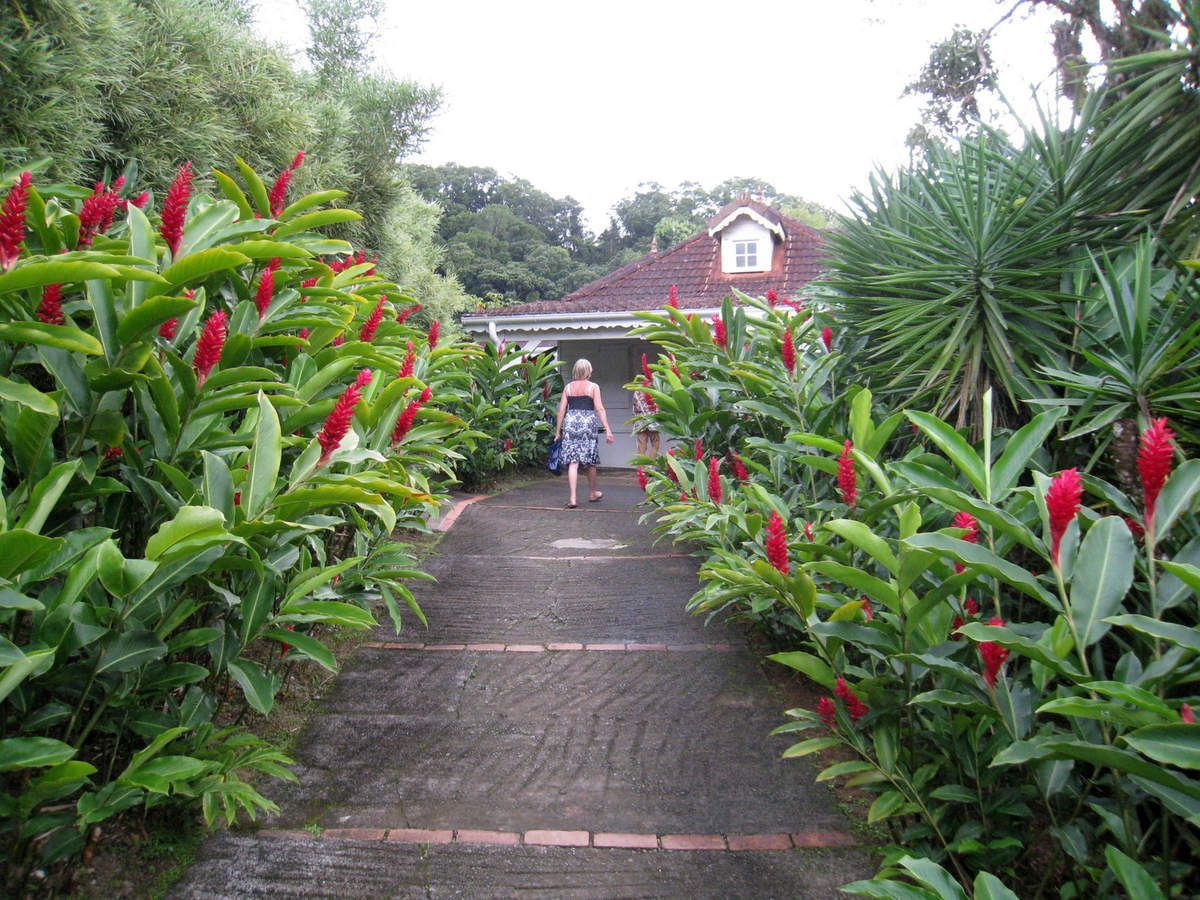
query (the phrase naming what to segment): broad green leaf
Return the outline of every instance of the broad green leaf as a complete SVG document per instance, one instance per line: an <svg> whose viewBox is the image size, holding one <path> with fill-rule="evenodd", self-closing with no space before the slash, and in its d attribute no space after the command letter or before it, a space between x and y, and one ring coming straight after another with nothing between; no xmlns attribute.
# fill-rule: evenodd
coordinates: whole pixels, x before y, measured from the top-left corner
<svg viewBox="0 0 1200 900"><path fill-rule="evenodd" d="M279 629L273 629L266 632L266 637L288 645L297 650L300 654L313 660L332 673L337 671L336 659L330 650L319 640L302 632Z"/></svg>
<svg viewBox="0 0 1200 900"><path fill-rule="evenodd" d="M191 216L187 221L174 262L179 260L194 252L208 248L213 244L223 228L231 223L238 217L239 211L237 203L228 201L220 201L210 205L198 214Z"/></svg>
<svg viewBox="0 0 1200 900"><path fill-rule="evenodd" d="M947 870L931 860L924 858L916 858L907 856L898 861L900 865L911 873L921 883L933 890L942 900L968 900L961 886Z"/></svg>
<svg viewBox="0 0 1200 900"><path fill-rule="evenodd" d="M46 261L31 261L17 266L0 276L0 294L53 284L72 284L98 279L119 279L121 274L119 270L111 265L87 261L75 261L50 259Z"/></svg>
<svg viewBox="0 0 1200 900"><path fill-rule="evenodd" d="M242 507L247 519L257 519L274 495L280 467L282 451L281 430L278 415L261 390L258 394L258 419L250 452L249 470L242 494Z"/></svg>
<svg viewBox="0 0 1200 900"><path fill-rule="evenodd" d="M284 601L285 606L292 604L309 596L317 588L362 562L362 557L352 557L331 566L318 567L300 572L289 583Z"/></svg>
<svg viewBox="0 0 1200 900"><path fill-rule="evenodd" d="M791 746L783 752L782 758L787 759L798 758L829 749L842 746L842 741L832 737L819 737L808 739Z"/></svg>
<svg viewBox="0 0 1200 900"><path fill-rule="evenodd" d="M0 533L0 578L12 578L21 573L34 567L57 551L63 544L62 538L50 538L22 529L16 529Z"/></svg>
<svg viewBox="0 0 1200 900"><path fill-rule="evenodd" d="M767 655L767 659L801 672L815 682L830 690L834 689L836 678L834 673L825 662L815 655L801 651L793 651Z"/></svg>
<svg viewBox="0 0 1200 900"><path fill-rule="evenodd" d="M327 190L308 194L290 204L284 209L279 217L279 221L288 221L299 213L316 206L335 201L347 195L347 191L339 190Z"/></svg>
<svg viewBox="0 0 1200 900"><path fill-rule="evenodd" d="M39 533L81 464L81 460L76 459L71 461L58 464L34 486L29 499L14 527L18 529L24 529L35 534Z"/></svg>
<svg viewBox="0 0 1200 900"><path fill-rule="evenodd" d="M148 297L176 292L189 284L204 280L214 274L248 264L251 260L242 254L229 251L222 248L214 247L189 255L174 263L162 272L164 283L160 285L153 285L147 292Z"/></svg>
<svg viewBox="0 0 1200 900"><path fill-rule="evenodd" d="M5 341L15 344L27 343L97 356L104 354L104 349L100 342L90 334L72 326L46 324L38 322L0 322L0 341Z"/></svg>
<svg viewBox="0 0 1200 900"><path fill-rule="evenodd" d="M876 562L884 566L893 576L899 573L899 562L887 541L877 535L864 523L846 519L835 519L825 523L822 527L836 534L866 553Z"/></svg>
<svg viewBox="0 0 1200 900"><path fill-rule="evenodd" d="M903 543L916 548L936 551L966 565L974 567L982 573L999 579L1028 595L1045 603L1048 607L1057 612L1061 611L1059 600L1041 585L1028 571L1003 559L985 547L978 544L973 544L939 533L922 533L906 539Z"/></svg>
<svg viewBox="0 0 1200 900"><path fill-rule="evenodd" d="M361 220L362 216L358 212L348 209L326 209L303 214L292 219L276 228L272 235L276 239L282 239L302 232L329 225Z"/></svg>
<svg viewBox="0 0 1200 900"><path fill-rule="evenodd" d="M858 391L851 402L849 419L851 427L851 436L854 448L862 448L868 443L874 430L871 418L871 408L872 396L870 391L864 388Z"/></svg>
<svg viewBox="0 0 1200 900"><path fill-rule="evenodd" d="M904 811L908 805L908 801L899 791L890 790L877 797L868 810L868 824L874 824Z"/></svg>
<svg viewBox="0 0 1200 900"><path fill-rule="evenodd" d="M59 740L42 737L24 737L0 740L0 771L13 771L28 768L35 768L59 765L74 757L77 749Z"/></svg>
<svg viewBox="0 0 1200 900"><path fill-rule="evenodd" d="M158 296L143 302L128 313L121 321L116 330L116 335L121 344L127 344L140 337L147 331L160 325L170 319L182 316L198 305L198 300L179 297Z"/></svg>
<svg viewBox="0 0 1200 900"><path fill-rule="evenodd" d="M138 668L165 655L167 651L167 645L150 631L134 630L123 633L107 646L101 655L97 669L98 674L109 672L123 672Z"/></svg>
<svg viewBox="0 0 1200 900"><path fill-rule="evenodd" d="M1195 508L1197 495L1200 491L1200 459L1189 459L1170 475L1157 500L1154 529L1157 536L1161 537L1169 533L1174 522L1179 516L1190 512Z"/></svg>
<svg viewBox="0 0 1200 900"><path fill-rule="evenodd" d="M1161 763L1189 769L1200 769L1200 725L1181 723L1146 726L1123 736L1122 740L1135 750Z"/></svg>
<svg viewBox="0 0 1200 900"><path fill-rule="evenodd" d="M191 757L171 755L158 757L141 766L134 772L123 775L121 779L123 784L139 787L151 792L165 795L177 788L178 783L190 781L218 767L219 763L206 761Z"/></svg>
<svg viewBox="0 0 1200 900"><path fill-rule="evenodd" d="M219 188L226 197L237 205L241 218L249 220L254 218L254 211L242 190L230 176L214 167L212 171Z"/></svg>
<svg viewBox="0 0 1200 900"><path fill-rule="evenodd" d="M1105 848L1105 856L1109 868L1124 888L1128 897L1140 900L1165 900L1164 896L1154 879L1141 864L1129 857L1112 845Z"/></svg>
<svg viewBox="0 0 1200 900"><path fill-rule="evenodd" d="M0 401L7 401L19 404L41 414L54 417L59 415L58 405L53 397L40 391L27 383L13 381L0 375Z"/></svg>
<svg viewBox="0 0 1200 900"><path fill-rule="evenodd" d="M1131 629L1159 640L1165 640L1193 653L1200 653L1200 629L1162 621L1143 615L1124 614L1109 617L1106 623Z"/></svg>
<svg viewBox="0 0 1200 900"><path fill-rule="evenodd" d="M207 451L201 451L203 466L202 495L207 506L220 510L227 521L234 521L234 492L231 475L228 466L223 458Z"/></svg>
<svg viewBox="0 0 1200 900"><path fill-rule="evenodd" d="M1084 538L1075 561L1070 592L1070 616L1073 622L1076 636L1082 647L1089 647L1105 635L1111 626L1104 620L1117 613L1132 583L1134 572L1134 544L1128 528L1118 517L1105 517L1091 527Z"/></svg>
<svg viewBox="0 0 1200 900"><path fill-rule="evenodd" d="M994 875L988 872L978 872L973 885L974 900L1019 900L1018 895L1008 888Z"/></svg>
<svg viewBox="0 0 1200 900"><path fill-rule="evenodd" d="M281 684L281 677L276 673L268 673L256 662L239 658L231 660L228 664L228 671L242 689L247 701L252 708L263 715L268 715L273 707L275 696Z"/></svg>
<svg viewBox="0 0 1200 900"><path fill-rule="evenodd" d="M975 488L981 498L990 502L992 498L987 496L986 475L983 462L963 437L953 428L935 416L923 412L907 411L906 415L917 427L929 437L967 478Z"/></svg>
<svg viewBox="0 0 1200 900"><path fill-rule="evenodd" d="M147 559L157 560L186 544L192 543L206 538L217 539L227 535L224 516L219 510L205 506L183 506L173 519L163 523L147 542L145 553Z"/></svg>
<svg viewBox="0 0 1200 900"><path fill-rule="evenodd" d="M247 186L250 196L261 215L266 218L271 215L269 199L264 183L254 169L240 157L235 157L235 162Z"/></svg>
<svg viewBox="0 0 1200 900"><path fill-rule="evenodd" d="M1064 407L1057 407L1038 414L1010 438L1003 452L992 468L992 503L1000 503L1017 484L1029 461L1043 445L1057 423L1067 411Z"/></svg>
<svg viewBox="0 0 1200 900"><path fill-rule="evenodd" d="M336 601L310 601L284 604L275 618L275 622L329 622L359 628L370 628L377 624L370 612L353 604Z"/></svg>

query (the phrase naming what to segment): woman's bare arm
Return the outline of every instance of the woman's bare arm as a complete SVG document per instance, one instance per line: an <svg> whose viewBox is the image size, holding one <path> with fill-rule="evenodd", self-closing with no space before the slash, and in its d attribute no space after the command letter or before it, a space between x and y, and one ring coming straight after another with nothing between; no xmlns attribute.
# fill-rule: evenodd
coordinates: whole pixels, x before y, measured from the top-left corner
<svg viewBox="0 0 1200 900"><path fill-rule="evenodd" d="M613 443L615 439L607 421L606 413L601 396L600 389L597 384L594 388L593 398L597 414L606 433L606 443Z"/></svg>
<svg viewBox="0 0 1200 900"><path fill-rule="evenodd" d="M564 388L557 411L557 418L555 432L555 441L560 439L563 420L567 405L567 396L566 389Z"/></svg>

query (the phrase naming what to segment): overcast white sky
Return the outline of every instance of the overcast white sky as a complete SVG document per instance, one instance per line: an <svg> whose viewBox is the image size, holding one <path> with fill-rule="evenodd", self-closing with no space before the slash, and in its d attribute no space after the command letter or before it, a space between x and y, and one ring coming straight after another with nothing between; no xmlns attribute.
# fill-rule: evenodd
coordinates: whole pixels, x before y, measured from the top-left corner
<svg viewBox="0 0 1200 900"><path fill-rule="evenodd" d="M375 47L378 67L398 77L440 86L445 98L423 151L411 161L487 166L527 180L556 197L572 196L584 206L590 228L603 229L612 205L643 182L656 181L668 189L690 180L709 188L730 177L759 177L781 190L837 208L877 163L892 169L907 160L904 138L918 117L918 101L899 96L927 59L930 45L947 36L957 23L976 29L992 26L1014 3L1009 0L849 0L714 0L617 0L588 4L549 0L451 0L447 2L389 3ZM999 28L992 45L1004 90L1015 103L1028 95L1031 84L1054 85L1046 15L1019 13ZM304 18L294 0L259 0L258 32L300 53L307 39Z"/></svg>

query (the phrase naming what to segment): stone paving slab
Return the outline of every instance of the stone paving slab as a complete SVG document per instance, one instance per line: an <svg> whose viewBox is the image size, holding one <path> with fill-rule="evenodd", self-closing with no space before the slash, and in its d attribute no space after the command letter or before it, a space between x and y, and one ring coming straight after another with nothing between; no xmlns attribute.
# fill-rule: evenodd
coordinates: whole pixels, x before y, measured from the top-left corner
<svg viewBox="0 0 1200 900"><path fill-rule="evenodd" d="M522 846L409 845L382 842L336 841L306 836L267 836L252 834L222 834L207 843L202 864L193 866L168 895L183 900L290 896L351 898L384 897L471 898L513 897L551 898L670 897L693 898L790 898L794 900L828 900L846 896L836 891L848 871L868 871L870 863L860 851L849 849L794 850L783 852L680 852Z"/></svg>
<svg viewBox="0 0 1200 900"><path fill-rule="evenodd" d="M666 540L655 541L652 531L623 509L619 511L606 505L607 494L599 505L583 509L520 509L502 504L503 497L484 499L465 508L439 547L439 556L469 555L558 557L686 554Z"/></svg>
<svg viewBox="0 0 1200 900"><path fill-rule="evenodd" d="M411 587L430 624L427 630L409 616L399 639L389 623L374 630L373 639L433 642L501 641L506 643L559 641L594 642L629 641L679 643L698 643L729 640L736 631L717 625L706 628L703 620L686 613L685 604L697 588L695 559L680 557L615 560L608 558L545 560L502 557L440 555L424 567L438 582L415 582Z"/></svg>
<svg viewBox="0 0 1200 900"><path fill-rule="evenodd" d="M300 783L279 793L282 827L397 827L502 829L555 828L649 833L780 832L846 828L845 819L832 808L826 788L812 785L813 768L805 762L779 759L790 740L768 734L783 718L765 696L765 685L753 657L747 652L549 652L538 654L364 650L341 677L324 713L312 725L297 756Z"/></svg>

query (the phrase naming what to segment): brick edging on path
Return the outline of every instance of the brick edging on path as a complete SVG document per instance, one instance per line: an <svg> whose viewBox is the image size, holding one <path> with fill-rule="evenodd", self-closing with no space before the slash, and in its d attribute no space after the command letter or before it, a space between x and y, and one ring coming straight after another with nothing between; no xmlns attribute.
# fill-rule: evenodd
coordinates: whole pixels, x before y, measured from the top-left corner
<svg viewBox="0 0 1200 900"><path fill-rule="evenodd" d="M730 643L680 644L625 642L593 642L500 643L496 642L446 643L390 642L373 641L362 644L362 648L399 651L469 652L495 652L528 653L580 651L590 652L731 652L733 648Z"/></svg>
<svg viewBox="0 0 1200 900"><path fill-rule="evenodd" d="M407 844L453 844L562 847L678 851L756 852L856 846L860 842L850 833L838 831L810 831L761 834L733 834L625 833L580 830L532 829L523 832L479 829L361 828L330 828L316 834L303 830L261 829L258 834L280 838L316 838L322 840L376 842Z"/></svg>

